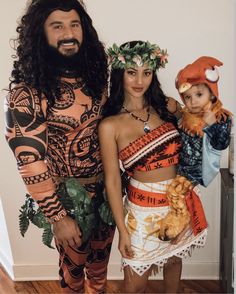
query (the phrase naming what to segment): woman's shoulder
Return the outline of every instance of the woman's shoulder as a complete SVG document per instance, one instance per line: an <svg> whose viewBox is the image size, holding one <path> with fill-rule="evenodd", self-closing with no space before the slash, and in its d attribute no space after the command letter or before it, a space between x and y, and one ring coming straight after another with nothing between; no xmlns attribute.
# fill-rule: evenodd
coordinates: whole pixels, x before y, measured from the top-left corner
<svg viewBox="0 0 236 294"><path fill-rule="evenodd" d="M101 120L100 124L105 125L109 125L113 126L119 124L120 121L121 123L122 117L125 114L122 112L120 113L106 117L105 117Z"/></svg>
<svg viewBox="0 0 236 294"><path fill-rule="evenodd" d="M115 128L116 120L116 116L108 116L110 117L106 117L101 120L99 124L99 130L111 130Z"/></svg>
<svg viewBox="0 0 236 294"><path fill-rule="evenodd" d="M172 97L167 97L167 107L168 111L174 115L178 118L180 118L182 114L182 107L179 101L178 101Z"/></svg>
<svg viewBox="0 0 236 294"><path fill-rule="evenodd" d="M102 132L102 131L112 133L115 135L118 131L122 122L122 115L125 115L122 113L120 113L118 114L103 118L100 122L99 125L99 131Z"/></svg>

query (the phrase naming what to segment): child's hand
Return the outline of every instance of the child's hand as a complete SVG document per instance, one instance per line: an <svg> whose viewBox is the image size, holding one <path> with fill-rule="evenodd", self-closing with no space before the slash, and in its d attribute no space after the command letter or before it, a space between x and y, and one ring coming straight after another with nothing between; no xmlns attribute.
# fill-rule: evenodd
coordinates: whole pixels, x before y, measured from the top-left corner
<svg viewBox="0 0 236 294"><path fill-rule="evenodd" d="M203 113L203 119L208 126L210 126L216 122L216 117L214 113L213 111L212 113L211 106L212 108L212 103L208 103L210 104L207 104L206 108L204 108Z"/></svg>

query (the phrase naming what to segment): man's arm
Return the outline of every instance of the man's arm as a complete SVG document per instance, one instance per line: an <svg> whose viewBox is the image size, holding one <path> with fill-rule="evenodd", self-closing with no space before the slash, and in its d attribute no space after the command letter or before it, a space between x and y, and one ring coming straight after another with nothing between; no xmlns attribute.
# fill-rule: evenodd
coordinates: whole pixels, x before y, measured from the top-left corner
<svg viewBox="0 0 236 294"><path fill-rule="evenodd" d="M11 91L6 99L5 106L6 120L6 129L5 133L6 139L16 158L19 171L29 193L35 200L49 222L54 223L61 221L65 218L67 214L66 211L59 200L56 191L56 187L53 181L48 168L45 156L47 151L47 125L41 105L40 100L36 92L25 86L21 85L16 87ZM64 243L64 238L60 237Z"/></svg>

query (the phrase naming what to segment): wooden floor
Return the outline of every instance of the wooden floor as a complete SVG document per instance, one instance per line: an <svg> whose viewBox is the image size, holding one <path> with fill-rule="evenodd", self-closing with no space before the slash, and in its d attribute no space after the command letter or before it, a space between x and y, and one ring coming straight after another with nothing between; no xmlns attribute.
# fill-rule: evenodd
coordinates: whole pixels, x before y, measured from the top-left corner
<svg viewBox="0 0 236 294"><path fill-rule="evenodd" d="M27 293L32 294L57 294L61 293L60 286L58 281L42 281L20 282L13 282L8 276L0 266L0 294L12 294L19 293L23 294ZM222 293L220 286L219 281L193 280L181 280L181 293ZM123 282L118 280L114 281L109 280L107 284L107 293L123 293ZM163 293L163 281L156 281L151 280L149 283L148 288L146 293Z"/></svg>

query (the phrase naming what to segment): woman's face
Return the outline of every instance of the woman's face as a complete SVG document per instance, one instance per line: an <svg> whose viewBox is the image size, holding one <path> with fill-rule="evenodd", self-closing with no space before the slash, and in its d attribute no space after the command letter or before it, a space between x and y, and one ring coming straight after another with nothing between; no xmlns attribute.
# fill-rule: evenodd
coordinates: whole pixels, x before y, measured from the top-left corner
<svg viewBox="0 0 236 294"><path fill-rule="evenodd" d="M147 64L142 65L144 66L139 66L126 69L125 68L124 75L123 83L124 87L124 92L125 96L129 96L138 98L142 98L149 87L151 83L153 75L153 70L149 69Z"/></svg>

